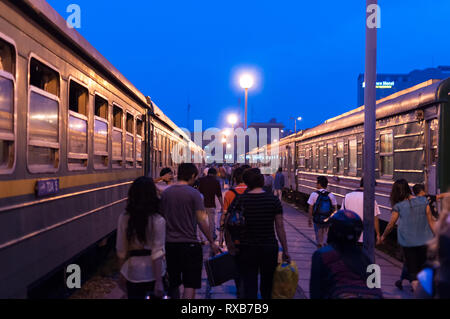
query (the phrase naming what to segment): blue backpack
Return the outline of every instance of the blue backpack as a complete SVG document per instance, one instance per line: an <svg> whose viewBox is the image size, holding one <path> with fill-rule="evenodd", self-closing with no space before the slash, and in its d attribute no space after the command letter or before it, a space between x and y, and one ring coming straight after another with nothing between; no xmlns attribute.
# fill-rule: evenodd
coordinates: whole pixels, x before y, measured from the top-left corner
<svg viewBox="0 0 450 319"><path fill-rule="evenodd" d="M322 225L327 224L326 219L330 217L333 212L333 207L329 194L331 193L326 191L324 192L317 191L318 197L313 207L313 220L315 224L320 224Z"/></svg>

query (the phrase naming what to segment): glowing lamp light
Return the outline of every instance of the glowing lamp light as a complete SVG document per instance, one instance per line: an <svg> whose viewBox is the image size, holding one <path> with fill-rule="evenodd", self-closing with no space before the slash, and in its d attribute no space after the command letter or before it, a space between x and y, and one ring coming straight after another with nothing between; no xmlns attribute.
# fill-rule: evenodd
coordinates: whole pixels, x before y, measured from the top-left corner
<svg viewBox="0 0 450 319"><path fill-rule="evenodd" d="M223 137L222 139L222 143L226 143L227 141L226 137Z"/></svg>
<svg viewBox="0 0 450 319"><path fill-rule="evenodd" d="M254 84L254 80L252 76L248 74L245 74L240 77L240 85L243 89L247 89L251 88Z"/></svg>
<svg viewBox="0 0 450 319"><path fill-rule="evenodd" d="M228 115L228 116L227 120L230 125L234 125L238 122L238 118L236 114L232 114Z"/></svg>

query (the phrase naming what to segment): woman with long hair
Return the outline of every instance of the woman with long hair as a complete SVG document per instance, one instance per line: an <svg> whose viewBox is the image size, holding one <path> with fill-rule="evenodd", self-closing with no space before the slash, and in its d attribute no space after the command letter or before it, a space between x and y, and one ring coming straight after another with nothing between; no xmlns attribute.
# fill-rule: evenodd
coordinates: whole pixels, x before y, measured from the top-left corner
<svg viewBox="0 0 450 319"><path fill-rule="evenodd" d="M165 273L165 265L163 259L165 255L164 247L165 245L165 220L159 213L159 200L157 196L156 187L152 179L147 177L140 177L134 181L129 190L126 211L120 215L118 224L116 250L121 265L121 273L122 279L126 280L126 285L129 299L144 299L150 295L155 298L161 298L163 293L163 277Z"/></svg>
<svg viewBox="0 0 450 319"><path fill-rule="evenodd" d="M403 250L406 267L409 273L409 277L410 281L415 281L420 270L424 267L427 257L427 242L433 238L434 226L434 221L432 217L431 210L425 197L414 197L408 183L404 178L396 181L393 185L390 197L392 208L392 213L390 221L385 230L381 238L380 242L384 241L386 237L392 230L398 219L397 235L398 241Z"/></svg>

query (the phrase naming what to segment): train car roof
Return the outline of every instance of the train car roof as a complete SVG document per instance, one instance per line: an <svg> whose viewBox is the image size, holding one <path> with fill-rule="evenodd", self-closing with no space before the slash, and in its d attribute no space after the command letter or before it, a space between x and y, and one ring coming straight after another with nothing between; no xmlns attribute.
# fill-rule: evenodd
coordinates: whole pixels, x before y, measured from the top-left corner
<svg viewBox="0 0 450 319"><path fill-rule="evenodd" d="M450 81L450 78L443 80L429 80L407 89L395 93L385 98L378 100L376 104L376 120L403 113L437 102L437 94L439 86L445 81ZM313 128L305 130L298 134L295 140L304 140L329 133L335 131L363 124L364 122L364 105L358 108L331 119Z"/></svg>
<svg viewBox="0 0 450 319"><path fill-rule="evenodd" d="M73 50L77 54L88 61L112 82L123 90L128 95L142 106L148 108L149 106L146 97L128 80L98 51L79 33L74 29L68 27L65 19L44 0L23 0L21 1L9 1L14 5L18 7L51 33L55 37Z"/></svg>
<svg viewBox="0 0 450 319"><path fill-rule="evenodd" d="M65 19L44 0L25 0L21 1L10 1L48 30L52 28L52 35L69 47L76 53L88 61L112 82L119 87L134 100L143 107L149 108L150 106L146 97L96 49L76 30L68 27ZM179 133L185 139L190 140L186 133L181 130L174 122L170 120L154 102L151 102L153 107L153 111L160 121L164 122L168 126Z"/></svg>

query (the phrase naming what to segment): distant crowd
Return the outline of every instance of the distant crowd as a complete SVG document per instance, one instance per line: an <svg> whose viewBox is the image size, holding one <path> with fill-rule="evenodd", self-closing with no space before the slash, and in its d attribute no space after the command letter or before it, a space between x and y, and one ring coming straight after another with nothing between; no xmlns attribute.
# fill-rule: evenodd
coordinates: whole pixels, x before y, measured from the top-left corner
<svg viewBox="0 0 450 319"><path fill-rule="evenodd" d="M282 168L271 174L262 174L260 170L246 165L209 165L199 170L194 164L180 164L175 175L170 168L162 169L158 178L140 177L130 187L127 208L119 217L116 246L121 268L121 284L130 299L156 298L193 299L202 284L203 248L209 246L209 255L213 256L226 252L233 257L238 271L234 277L237 298L248 299L271 299L274 274L280 259L287 264L291 262L283 220L282 192L285 187L285 179ZM317 179L317 190L311 193L307 202L309 226L314 228L318 250L312 256L310 287L310 297L316 299L343 299L353 298L376 299L383 298L381 289L367 286L367 267L373 262L363 249L364 183L362 179L358 189L346 195L339 211L337 201L333 193L327 190L328 179L320 175ZM382 245L397 223L397 241L402 248L405 262L402 275L394 285L403 290L403 280L409 280L416 296L420 298L450 298L450 239L449 194L427 196L424 185L418 184L411 189L407 181L403 179L394 182L390 198L392 206L392 218L382 233L380 228L379 207L375 201L374 227L377 245Z"/></svg>

